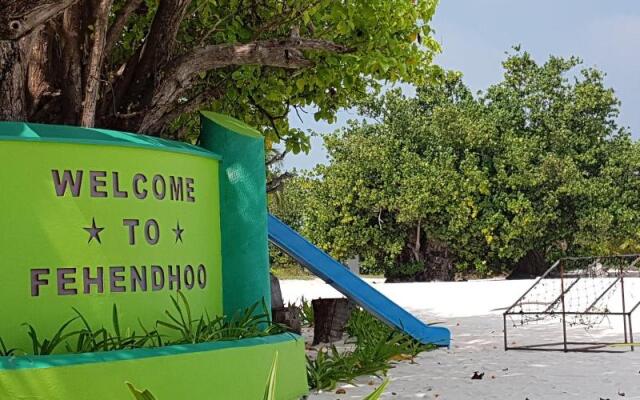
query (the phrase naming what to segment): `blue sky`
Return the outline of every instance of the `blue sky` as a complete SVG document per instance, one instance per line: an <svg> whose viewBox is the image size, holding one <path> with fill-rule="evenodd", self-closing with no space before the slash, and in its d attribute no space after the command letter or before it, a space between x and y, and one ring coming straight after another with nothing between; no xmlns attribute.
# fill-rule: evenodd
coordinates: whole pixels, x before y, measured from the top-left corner
<svg viewBox="0 0 640 400"><path fill-rule="evenodd" d="M431 25L435 31L435 37L442 44L443 51L436 59L436 64L462 72L466 83L474 90L480 90L501 79L501 62L512 45L519 44L541 63L550 55L566 56L575 55L583 59L586 66L594 66L606 72L606 84L614 89L622 104L619 125L629 127L635 138L640 138L640 1L634 0L441 0ZM312 151L308 154L288 155L284 164L285 168L310 168L326 159L321 137L314 137L312 141ZM358 117L353 112L341 111L336 124L331 125L321 122L315 122L311 113L303 115L302 123L295 115L290 118L293 126L321 133L330 132L343 125L348 119Z"/></svg>

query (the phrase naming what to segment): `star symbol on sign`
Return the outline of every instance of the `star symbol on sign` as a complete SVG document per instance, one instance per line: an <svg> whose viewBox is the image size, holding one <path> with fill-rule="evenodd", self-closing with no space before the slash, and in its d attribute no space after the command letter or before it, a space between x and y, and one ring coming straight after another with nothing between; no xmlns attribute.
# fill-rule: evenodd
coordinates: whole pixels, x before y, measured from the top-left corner
<svg viewBox="0 0 640 400"><path fill-rule="evenodd" d="M180 227L179 222L178 220L177 223L176 228L173 228L172 230L175 234L176 235L176 239L175 243L179 242L177 241L179 240L182 244L183 242L182 234L184 231L184 229Z"/></svg>
<svg viewBox="0 0 640 400"><path fill-rule="evenodd" d="M95 218L92 218L92 223L91 227L87 227L83 228L84 230L88 232L90 236L89 235L88 243L90 243L94 238L98 241L97 242L101 244L101 240L99 234L105 229L102 227L97 227L96 225Z"/></svg>

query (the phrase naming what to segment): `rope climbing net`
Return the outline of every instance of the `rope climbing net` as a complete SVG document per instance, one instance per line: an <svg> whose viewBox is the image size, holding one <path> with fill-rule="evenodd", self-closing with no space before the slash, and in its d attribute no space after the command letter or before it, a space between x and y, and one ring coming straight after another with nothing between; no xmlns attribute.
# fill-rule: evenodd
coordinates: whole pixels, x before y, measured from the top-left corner
<svg viewBox="0 0 640 400"><path fill-rule="evenodd" d="M505 349L509 349L507 338L507 327L518 327L543 321L560 320L563 325L563 348L568 350L566 327L581 326L588 330L615 316L621 316L624 321L624 333L625 343L632 342L631 314L640 304L640 294L635 290L625 290L625 278L639 277L640 255L623 255L621 256L585 257L563 258L554 263L504 314Z"/></svg>

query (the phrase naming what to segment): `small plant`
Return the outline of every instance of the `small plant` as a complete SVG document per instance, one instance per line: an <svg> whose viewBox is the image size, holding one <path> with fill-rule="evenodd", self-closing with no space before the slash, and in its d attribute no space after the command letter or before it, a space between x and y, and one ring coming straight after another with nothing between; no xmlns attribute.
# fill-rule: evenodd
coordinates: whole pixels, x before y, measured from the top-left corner
<svg viewBox="0 0 640 400"><path fill-rule="evenodd" d="M17 350L18 349L12 348L7 348L2 338L0 338L0 356L14 356Z"/></svg>
<svg viewBox="0 0 640 400"><path fill-rule="evenodd" d="M286 327L271 321L265 303L262 304L263 309L261 313L256 313L258 303L242 311L238 312L229 318L223 316L212 319L206 314L194 320L187 298L179 291L176 297L171 297L174 308L173 312L164 311L170 321L157 321L158 325L173 331L180 335L177 339L167 342L167 344L177 344L210 342L226 340L236 340L246 338L267 336L286 332Z"/></svg>
<svg viewBox="0 0 640 400"><path fill-rule="evenodd" d="M146 390L142 391L136 388L135 387L135 386L128 382L125 382L125 383L136 400L156 400L156 397L148 390Z"/></svg>
<svg viewBox="0 0 640 400"><path fill-rule="evenodd" d="M390 328L378 320L371 314L361 309L355 309L345 329L349 337L348 342L355 345L353 350L340 353L335 346L325 349L320 349L314 359L307 355L307 374L309 386L313 389L333 389L339 381L346 382L351 382L360 375L384 375L392 366L393 361L412 359L421 352L432 349L436 346L422 344L403 333Z"/></svg>
<svg viewBox="0 0 640 400"><path fill-rule="evenodd" d="M145 347L148 342L151 342L157 332L150 332L143 329L145 335L136 335L135 331L125 333L121 332L118 311L114 303L112 311L112 316L113 332L109 332L105 327L95 330L84 316L77 309L72 308L83 325L83 329L78 331L74 346L67 342L66 346L67 352L72 353L107 351L130 349Z"/></svg>
<svg viewBox="0 0 640 400"><path fill-rule="evenodd" d="M339 380L350 381L349 370L347 366L349 364L344 355L340 354L333 345L330 349L331 353L329 355L329 350L324 348L319 349L314 359L307 354L307 377L309 387L313 389L326 389L330 390L334 388Z"/></svg>
<svg viewBox="0 0 640 400"><path fill-rule="evenodd" d="M378 400L382 394L383 394L386 387L389 383L389 379L385 379L381 385L373 392L364 398L363 400Z"/></svg>
<svg viewBox="0 0 640 400"><path fill-rule="evenodd" d="M24 324L28 329L28 334L32 342L32 355L49 355L53 353L56 348L64 343L68 339L78 334L80 331L74 331L65 333L71 324L78 319L78 317L74 317L63 324L57 331L51 339L46 339L40 340L36 330L31 324Z"/></svg>
<svg viewBox="0 0 640 400"><path fill-rule="evenodd" d="M50 339L41 337L33 325L25 323L32 343L31 355L48 355L59 351L63 346L67 353L75 353L98 352L184 344L233 340L255 337L262 337L287 332L286 327L272 322L264 302L262 304L263 312L257 312L260 302L229 317L222 316L212 319L206 314L194 319L188 300L180 291L176 297L171 297L173 309L165 311L168 320L157 321L157 326L168 329L178 335L172 335L168 341L157 329L148 331L140 321L141 335L130 329L122 331L117 307L113 305L112 318L112 330L102 327L96 329L80 311L74 308L76 316L65 322ZM0 339L0 356L16 355L17 350L6 346Z"/></svg>
<svg viewBox="0 0 640 400"><path fill-rule="evenodd" d="M275 400L276 379L278 360L278 353L276 350L274 357L267 382L264 395L262 400Z"/></svg>
<svg viewBox="0 0 640 400"><path fill-rule="evenodd" d="M314 312L312 302L302 297L300 300L300 308L302 316L302 320L303 324L310 327L314 326Z"/></svg>
<svg viewBox="0 0 640 400"><path fill-rule="evenodd" d="M387 357L391 358L401 355L407 355L412 358L421 352L434 349L435 345L425 345L414 339L402 332L393 329L380 321L367 311L359 308L353 311L350 319L347 324L346 329L347 334L356 345L356 349L366 349L367 352L374 352L376 356L382 358Z"/></svg>

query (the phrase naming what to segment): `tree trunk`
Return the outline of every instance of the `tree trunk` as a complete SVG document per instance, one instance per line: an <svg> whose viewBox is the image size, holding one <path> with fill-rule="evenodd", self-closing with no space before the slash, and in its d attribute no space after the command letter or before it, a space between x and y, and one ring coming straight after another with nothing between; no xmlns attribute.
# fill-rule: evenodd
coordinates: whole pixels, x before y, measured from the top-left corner
<svg viewBox="0 0 640 400"><path fill-rule="evenodd" d="M542 251L536 250L530 250L527 254L518 261L513 269L506 279L530 279L542 275L549 267Z"/></svg>
<svg viewBox="0 0 640 400"><path fill-rule="evenodd" d="M425 267L423 271L419 272L416 276L416 281L451 281L455 278L454 262L453 257L450 253L446 244L435 240L428 240L425 259Z"/></svg>
<svg viewBox="0 0 640 400"><path fill-rule="evenodd" d="M278 278L270 272L271 301L271 306L272 310L283 309L284 305L280 284Z"/></svg>
<svg viewBox="0 0 640 400"><path fill-rule="evenodd" d="M331 299L318 299L312 300L312 305L314 312L314 331L313 346L322 343L330 343L338 341L342 339L347 323L355 307L353 303L348 299L344 298L335 298Z"/></svg>
<svg viewBox="0 0 640 400"><path fill-rule="evenodd" d="M4 41L0 40L0 120L27 120L26 97L26 68L24 47L29 38L24 38L18 41Z"/></svg>
<svg viewBox="0 0 640 400"><path fill-rule="evenodd" d="M448 247L444 243L431 239L427 239L422 234L422 243L419 247L413 240L409 242L403 252L399 256L393 269L385 271L385 277L388 282L421 282L438 280L439 281L450 281L455 278L454 261L454 257L449 251ZM417 249L420 254L416 255Z"/></svg>
<svg viewBox="0 0 640 400"><path fill-rule="evenodd" d="M271 297L271 309L273 322L285 325L294 333L301 334L302 321L302 317L300 308L294 305L292 305L285 307L281 291L279 280L276 276L270 273Z"/></svg>

